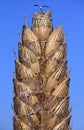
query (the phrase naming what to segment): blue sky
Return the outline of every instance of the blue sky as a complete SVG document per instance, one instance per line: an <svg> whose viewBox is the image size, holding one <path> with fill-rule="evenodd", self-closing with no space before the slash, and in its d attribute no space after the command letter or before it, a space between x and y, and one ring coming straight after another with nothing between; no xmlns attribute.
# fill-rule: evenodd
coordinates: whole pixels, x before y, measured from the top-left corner
<svg viewBox="0 0 84 130"><path fill-rule="evenodd" d="M24 23L24 16L25 12L27 14L28 22L28 26L31 27L31 22L33 13L39 9L35 7L34 8L33 4L37 4L41 5L45 4L49 6L51 11L52 11L53 22L54 28L55 28L61 24L63 27L64 33L65 35L67 31L68 32L67 43L67 53L68 67L71 71L70 78L71 76L70 89L70 104L73 108L72 113L71 112L72 118L71 123L73 126L73 130L84 130L84 76L84 40L83 42L84 36L84 1L82 0L58 0L60 1L54 0L33 0L29 1L25 0L2 0L4 1L0 1L0 130L12 130L13 128L13 120L12 122L13 112L11 106L13 103L12 98L13 100L13 91L12 93L13 88L13 84L12 79L13 79L13 75L12 71L15 69L14 60L15 58L13 54L13 49L18 53L18 40L19 42L18 30L22 31L22 26ZM45 11L47 10L46 8Z"/></svg>

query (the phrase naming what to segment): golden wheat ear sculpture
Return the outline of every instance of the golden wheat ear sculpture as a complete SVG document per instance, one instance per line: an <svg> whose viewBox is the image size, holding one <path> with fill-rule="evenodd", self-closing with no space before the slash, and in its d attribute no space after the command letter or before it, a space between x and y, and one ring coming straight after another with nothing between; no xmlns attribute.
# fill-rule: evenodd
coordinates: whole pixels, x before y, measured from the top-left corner
<svg viewBox="0 0 84 130"><path fill-rule="evenodd" d="M71 119L69 108L69 83L70 79L67 74L67 70L66 49L66 44L64 38L64 36L62 30L62 26L60 26L56 29L53 29L52 20L52 16L50 11L46 12L42 12L36 13L35 12L32 20L32 29L28 28L25 24L23 27L22 33L22 37L21 41L18 46L19 55L19 59L20 60L16 59L15 64L16 75L13 80L14 84L14 94L15 92L14 99L14 112L15 110L13 121L14 126L14 130L70 130L70 117Z"/></svg>

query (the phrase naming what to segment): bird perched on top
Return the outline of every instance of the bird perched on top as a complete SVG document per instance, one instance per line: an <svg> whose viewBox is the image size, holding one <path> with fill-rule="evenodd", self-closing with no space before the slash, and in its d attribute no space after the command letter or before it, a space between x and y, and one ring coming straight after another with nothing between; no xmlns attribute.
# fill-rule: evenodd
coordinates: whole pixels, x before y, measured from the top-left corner
<svg viewBox="0 0 84 130"><path fill-rule="evenodd" d="M43 12L43 8L49 8L49 6L45 5L40 6L36 4L33 6L35 6L39 7L41 12Z"/></svg>

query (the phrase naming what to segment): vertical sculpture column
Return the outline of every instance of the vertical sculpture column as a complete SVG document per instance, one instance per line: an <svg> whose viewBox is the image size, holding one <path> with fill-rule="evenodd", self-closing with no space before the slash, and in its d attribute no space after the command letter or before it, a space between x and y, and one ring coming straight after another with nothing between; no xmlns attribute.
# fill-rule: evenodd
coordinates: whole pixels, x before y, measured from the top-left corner
<svg viewBox="0 0 84 130"><path fill-rule="evenodd" d="M66 45L63 34L62 30L62 26L60 26L56 29L53 29L51 12L49 10L48 12L44 12L34 13L34 15L32 21L32 29L30 29L25 25L23 26L22 35L22 39L20 43L18 44L19 60L16 59L15 64L16 75L14 78L14 93L15 91L14 100L14 108L15 112L13 120L14 124L14 130L69 130L70 126L70 122L69 101L69 81L70 79L67 74L67 70L66 49Z"/></svg>

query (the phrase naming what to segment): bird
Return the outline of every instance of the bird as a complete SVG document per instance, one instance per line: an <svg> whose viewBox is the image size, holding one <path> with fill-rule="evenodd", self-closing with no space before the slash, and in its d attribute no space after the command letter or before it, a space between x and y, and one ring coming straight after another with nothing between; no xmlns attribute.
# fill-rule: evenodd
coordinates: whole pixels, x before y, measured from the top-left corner
<svg viewBox="0 0 84 130"><path fill-rule="evenodd" d="M43 8L49 8L49 6L45 5L40 6L36 4L33 5L39 7L41 12L43 12Z"/></svg>

